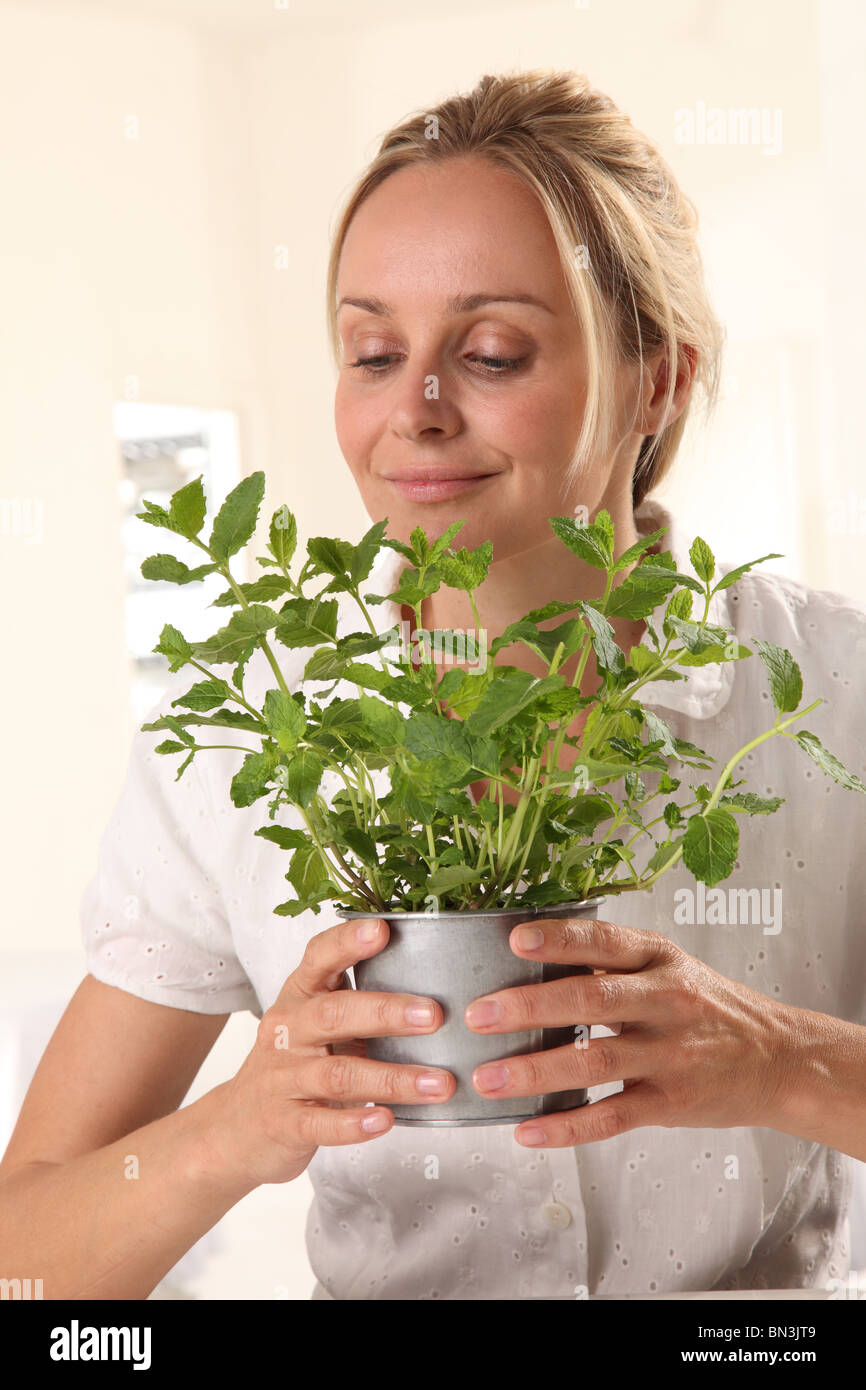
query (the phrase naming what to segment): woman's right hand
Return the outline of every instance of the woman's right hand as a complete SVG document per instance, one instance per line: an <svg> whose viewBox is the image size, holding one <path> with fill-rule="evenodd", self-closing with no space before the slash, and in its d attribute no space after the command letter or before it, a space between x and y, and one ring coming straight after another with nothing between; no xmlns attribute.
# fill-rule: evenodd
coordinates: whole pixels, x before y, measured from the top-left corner
<svg viewBox="0 0 866 1390"><path fill-rule="evenodd" d="M213 1091L204 1140L209 1164L217 1167L224 1178L247 1180L251 1186L289 1181L304 1172L318 1147L361 1143L385 1133L393 1126L393 1114L384 1106L366 1107L364 1101L427 1104L450 1099L457 1085L450 1072L368 1059L363 1038L434 1033L443 1023L442 1007L432 999L414 995L354 990L348 987L347 968L381 950L390 938L387 924L380 918L346 920L312 937L296 970L287 978L276 1001L260 1021L255 1045L236 1075ZM427 1005L433 1010L428 1023L409 1021L407 1008ZM418 1083L432 1074L446 1083L437 1093Z"/></svg>

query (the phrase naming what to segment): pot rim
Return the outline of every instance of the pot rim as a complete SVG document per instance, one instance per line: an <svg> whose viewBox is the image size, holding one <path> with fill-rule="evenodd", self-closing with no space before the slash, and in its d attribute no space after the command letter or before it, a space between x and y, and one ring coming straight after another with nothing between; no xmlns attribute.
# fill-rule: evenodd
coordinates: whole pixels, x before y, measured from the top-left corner
<svg viewBox="0 0 866 1390"><path fill-rule="evenodd" d="M384 920L397 919L401 921L415 920L422 921L440 921L453 918L464 919L498 917L502 918L515 917L523 921L530 920L534 917L544 918L546 908L531 908L487 909L460 909L448 910L436 913L422 912L407 912L400 910L380 912L373 910L363 911L336 909L338 915L345 920L368 918L372 920ZM550 910L566 908L575 909L600 903L606 895L600 894L590 898L549 905Z"/></svg>

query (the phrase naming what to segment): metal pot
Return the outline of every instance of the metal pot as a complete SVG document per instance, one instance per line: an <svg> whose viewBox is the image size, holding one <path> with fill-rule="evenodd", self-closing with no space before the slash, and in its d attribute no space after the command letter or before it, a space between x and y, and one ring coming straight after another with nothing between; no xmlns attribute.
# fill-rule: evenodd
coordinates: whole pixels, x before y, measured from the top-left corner
<svg viewBox="0 0 866 1390"><path fill-rule="evenodd" d="M365 1039L367 1056L376 1060L445 1068L454 1075L458 1086L449 1102L391 1105L396 1123L421 1126L449 1126L516 1123L548 1113L577 1108L588 1101L586 1088L523 1098L492 1099L480 1096L470 1083L474 1069L487 1062L575 1043L575 1025L484 1035L471 1031L464 1022L465 1009L473 999L513 986L539 983L592 972L590 967L525 960L512 953L508 936L515 925L538 918L573 917L597 918L601 897L550 908L428 913L338 911L344 919L375 917L387 921L391 938L379 953L354 965L354 987L361 990L419 994L439 1001L445 1021L434 1034Z"/></svg>

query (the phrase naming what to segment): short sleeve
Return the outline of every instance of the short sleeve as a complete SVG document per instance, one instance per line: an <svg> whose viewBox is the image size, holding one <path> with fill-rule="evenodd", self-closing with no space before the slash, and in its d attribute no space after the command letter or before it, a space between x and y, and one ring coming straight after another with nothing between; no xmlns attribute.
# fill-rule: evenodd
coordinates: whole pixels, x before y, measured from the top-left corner
<svg viewBox="0 0 866 1390"><path fill-rule="evenodd" d="M257 995L235 952L231 930L215 879L207 870L219 853L216 821L194 759L179 779L175 778L182 757L154 753L160 734L138 730L134 735L122 790L100 839L96 869L82 896L79 921L89 973L99 980L156 1003L206 1014L258 1009ZM141 723L151 722L167 709L176 692L172 685Z"/></svg>

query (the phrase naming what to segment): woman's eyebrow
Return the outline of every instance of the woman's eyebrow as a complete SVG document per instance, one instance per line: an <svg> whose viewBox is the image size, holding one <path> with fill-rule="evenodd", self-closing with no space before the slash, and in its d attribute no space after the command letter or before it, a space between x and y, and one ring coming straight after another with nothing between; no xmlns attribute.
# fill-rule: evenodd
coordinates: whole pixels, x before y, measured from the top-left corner
<svg viewBox="0 0 866 1390"><path fill-rule="evenodd" d="M468 296L457 296L448 300L445 305L446 313L453 315L470 312L491 303L510 302L533 305L553 314L553 310L541 300L529 294L478 293ZM383 317L393 317L393 312L390 306L380 299L373 297L360 298L344 296L337 305L337 311L344 306L353 306Z"/></svg>

